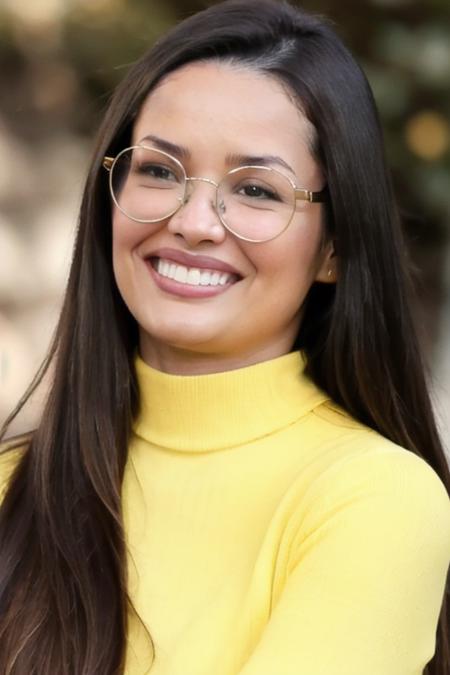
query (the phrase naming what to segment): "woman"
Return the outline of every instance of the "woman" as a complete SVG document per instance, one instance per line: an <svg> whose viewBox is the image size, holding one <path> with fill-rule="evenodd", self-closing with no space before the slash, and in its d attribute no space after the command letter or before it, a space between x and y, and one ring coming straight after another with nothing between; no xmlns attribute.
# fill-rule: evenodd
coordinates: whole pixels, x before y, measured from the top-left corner
<svg viewBox="0 0 450 675"><path fill-rule="evenodd" d="M52 385L39 427L26 437L6 443L1 466L4 493L0 523L0 671L11 675L143 673L179 675L417 675L422 672L444 675L449 667L449 607L445 587L450 555L449 472L433 419L409 310L404 249L383 156L381 135L372 96L364 75L327 23L283 2L230 0L192 16L171 30L132 68L113 96L99 135L84 195L70 276L58 327L46 360L27 397L53 363Z"/></svg>

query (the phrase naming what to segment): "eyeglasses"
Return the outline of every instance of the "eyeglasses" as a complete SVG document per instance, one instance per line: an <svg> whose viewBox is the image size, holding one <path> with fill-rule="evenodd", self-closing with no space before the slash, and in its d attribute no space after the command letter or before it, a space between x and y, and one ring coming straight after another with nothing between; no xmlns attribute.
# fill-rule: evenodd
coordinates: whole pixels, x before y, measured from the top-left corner
<svg viewBox="0 0 450 675"><path fill-rule="evenodd" d="M225 228L239 238L251 242L266 242L284 233L292 220L298 199L310 202L325 202L327 189L317 192L313 192L296 186L290 178L272 167L260 166L242 166L229 170L218 184L209 178L188 177L180 161L164 151L143 145L137 145L122 150L115 158L106 156L102 164L109 172L109 185L113 201L121 212L134 221L141 223L151 223L160 221L173 215L188 201L187 186L190 181L205 181L216 187L215 206L218 215Z"/></svg>

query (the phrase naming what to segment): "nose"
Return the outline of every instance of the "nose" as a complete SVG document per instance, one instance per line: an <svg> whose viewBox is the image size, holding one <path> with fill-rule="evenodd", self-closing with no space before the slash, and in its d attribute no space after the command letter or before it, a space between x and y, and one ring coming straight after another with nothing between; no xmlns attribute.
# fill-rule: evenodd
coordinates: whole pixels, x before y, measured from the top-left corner
<svg viewBox="0 0 450 675"><path fill-rule="evenodd" d="M192 178L188 180L184 202L177 212L169 219L168 230L173 234L183 237L190 246L194 246L204 241L209 241L215 243L221 243L226 235L226 230L219 217L216 207L216 194L217 184L212 180L205 178ZM200 185L196 182L201 181L210 185Z"/></svg>

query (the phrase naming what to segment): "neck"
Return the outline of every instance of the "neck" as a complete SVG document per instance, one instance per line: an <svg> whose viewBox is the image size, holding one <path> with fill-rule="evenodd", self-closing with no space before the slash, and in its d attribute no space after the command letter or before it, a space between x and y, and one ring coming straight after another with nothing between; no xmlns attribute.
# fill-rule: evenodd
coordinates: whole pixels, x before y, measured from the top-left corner
<svg viewBox="0 0 450 675"><path fill-rule="evenodd" d="M239 369L276 358L292 352L292 340L283 339L278 342L233 352L218 352L198 351L181 348L156 341L143 334L140 340L139 352L143 361L154 369L165 373L177 375L197 375L217 373Z"/></svg>

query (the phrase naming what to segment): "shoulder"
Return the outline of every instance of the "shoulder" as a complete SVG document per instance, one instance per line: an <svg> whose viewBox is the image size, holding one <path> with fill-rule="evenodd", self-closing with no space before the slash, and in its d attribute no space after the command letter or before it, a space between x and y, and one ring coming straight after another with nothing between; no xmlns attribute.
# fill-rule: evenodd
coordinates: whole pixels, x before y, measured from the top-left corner
<svg viewBox="0 0 450 675"><path fill-rule="evenodd" d="M32 432L28 432L8 439L0 443L0 504L6 489L9 481L15 469L28 448L32 438Z"/></svg>
<svg viewBox="0 0 450 675"><path fill-rule="evenodd" d="M405 539L410 536L412 540L434 546L441 551L448 564L450 560L450 498L446 487L440 476L425 460L414 453L399 446L375 432L369 434L363 431L352 437L359 445L358 450L338 459L329 465L316 480L309 491L306 509L313 525L336 519L347 520L349 526L371 534L380 532L380 539L390 531Z"/></svg>
<svg viewBox="0 0 450 675"><path fill-rule="evenodd" d="M362 562L360 572L364 565L371 566L371 560L382 569L396 569L404 575L411 565L413 569L430 570L430 578L437 579L440 585L450 563L450 497L440 477L424 459L374 434L374 442L364 451L339 458L329 464L305 489L298 480L291 488L288 508L284 519L287 524L283 537L288 544L289 571L310 551L326 551L328 560L332 558L336 566L340 560L346 570L346 555Z"/></svg>
<svg viewBox="0 0 450 675"><path fill-rule="evenodd" d="M346 488L364 487L368 491L389 494L412 500L421 496L426 499L433 498L441 504L445 511L450 512L450 498L447 490L441 478L426 460L412 452L394 443L377 432L360 430L352 437L359 445L359 452L341 458L327 469L322 477L323 481L329 484L337 483L337 489Z"/></svg>
<svg viewBox="0 0 450 675"><path fill-rule="evenodd" d="M349 481L365 480L374 485L378 480L382 485L387 481L392 487L402 485L405 490L414 483L427 483L430 488L433 483L438 493L450 500L447 490L438 474L424 458L390 440L379 432L364 424L350 415L346 410L332 400L328 399L314 408L311 413L315 431L326 449L332 449L332 453L327 453L327 461L319 475L320 480L328 481L339 480L340 485L344 485Z"/></svg>
<svg viewBox="0 0 450 675"><path fill-rule="evenodd" d="M385 493L390 490L397 494L401 493L406 497L421 491L426 494L434 493L436 497L450 513L450 499L447 489L439 475L425 459L390 440L378 432L355 419L340 406L328 399L312 411L319 421L345 450L335 455L335 461L331 462L319 478L328 484L336 482L337 488L349 489L358 485L365 485L367 489L382 489Z"/></svg>
<svg viewBox="0 0 450 675"><path fill-rule="evenodd" d="M313 409L312 413L324 435L335 441L336 447L341 446L341 452L336 453L336 460L330 464L328 474L329 478L341 472L346 474L350 477L359 475L362 479L365 475L373 481L387 479L392 483L403 482L409 476L411 480L422 482L434 483L437 491L444 494L446 498L450 500L447 490L440 477L437 473L425 459L390 440L377 431L355 419L343 408L335 402L328 399Z"/></svg>
<svg viewBox="0 0 450 675"><path fill-rule="evenodd" d="M450 497L446 486L440 476L426 460L413 452L402 447L351 417L343 408L328 399L312 411L316 436L321 447L314 471L310 468L308 483L303 475L298 475L290 489L289 501L291 516L300 529L314 530L329 522L348 518L348 522L359 522L361 530L377 528L382 532L384 527L405 528L416 532L418 536L427 535L440 541L450 560Z"/></svg>

